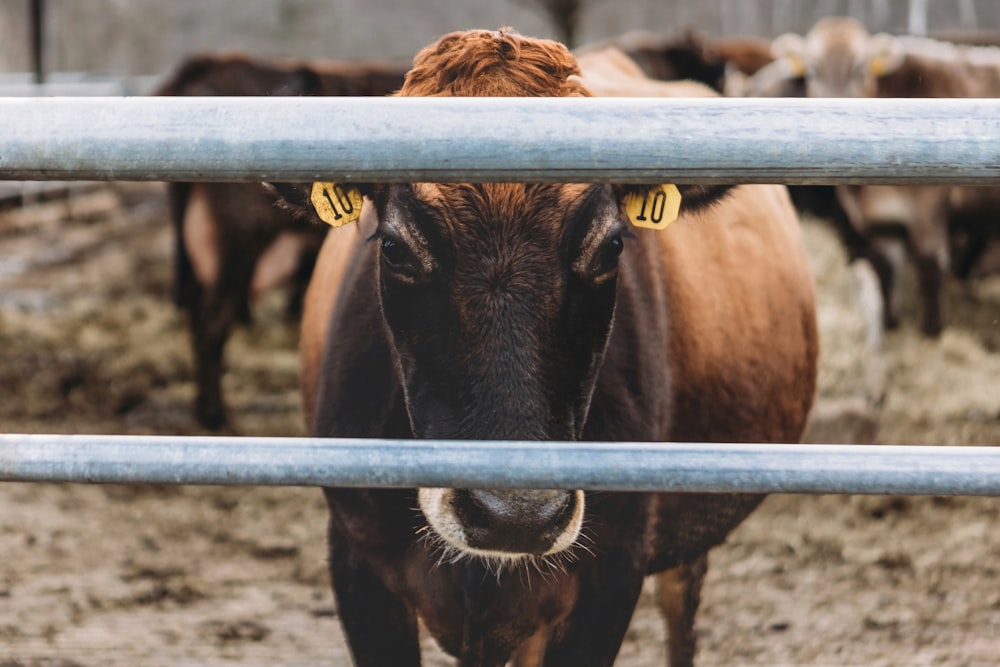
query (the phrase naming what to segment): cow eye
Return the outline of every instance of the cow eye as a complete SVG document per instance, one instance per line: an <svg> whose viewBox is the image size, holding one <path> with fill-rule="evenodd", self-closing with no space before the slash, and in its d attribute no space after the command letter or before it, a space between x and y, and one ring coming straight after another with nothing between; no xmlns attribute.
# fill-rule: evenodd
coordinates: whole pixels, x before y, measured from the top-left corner
<svg viewBox="0 0 1000 667"><path fill-rule="evenodd" d="M624 248L624 241L621 232L608 240L605 244L606 251L609 256L618 257L622 252Z"/></svg>
<svg viewBox="0 0 1000 667"><path fill-rule="evenodd" d="M382 255L388 267L396 271L407 273L412 273L415 269L413 255L407 246L402 242L390 237L384 236L380 238L380 244Z"/></svg>
<svg viewBox="0 0 1000 667"><path fill-rule="evenodd" d="M604 273L617 267L619 257L624 249L624 243L623 234L619 232L605 241L598 252L597 261L597 267L598 273Z"/></svg>

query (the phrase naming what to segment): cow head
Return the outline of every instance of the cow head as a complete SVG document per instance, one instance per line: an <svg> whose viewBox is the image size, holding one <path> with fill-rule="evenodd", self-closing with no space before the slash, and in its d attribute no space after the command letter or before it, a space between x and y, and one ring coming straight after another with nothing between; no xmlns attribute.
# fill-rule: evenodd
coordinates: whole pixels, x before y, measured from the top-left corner
<svg viewBox="0 0 1000 667"><path fill-rule="evenodd" d="M572 440L580 439L615 316L619 269L632 253L626 202L642 201L650 189L600 184L510 184L414 183L361 186L354 205L340 187L330 201L361 209L360 220L371 229L371 252L377 253L377 282L381 311L414 437L447 439ZM456 552L505 559L559 553L575 543L583 522L584 496L581 491L516 491L420 488L418 502L435 535ZM477 31L451 34L419 53L400 94L428 96L585 96L575 60L563 45L510 33ZM704 205L725 189L682 185L677 192L687 205ZM283 189L286 199L295 199L295 190Z"/></svg>
<svg viewBox="0 0 1000 667"><path fill-rule="evenodd" d="M788 64L789 69L805 79L807 97L877 97L877 79L894 71L902 64L904 58L903 47L893 36L883 33L872 35L855 19L848 17L828 17L817 22L806 37L791 33L779 36L771 45L774 57Z"/></svg>

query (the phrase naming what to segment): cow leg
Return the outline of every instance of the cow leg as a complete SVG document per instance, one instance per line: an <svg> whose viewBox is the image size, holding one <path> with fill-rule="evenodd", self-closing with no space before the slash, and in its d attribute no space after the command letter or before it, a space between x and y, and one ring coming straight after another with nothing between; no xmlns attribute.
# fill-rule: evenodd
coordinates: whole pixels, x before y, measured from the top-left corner
<svg viewBox="0 0 1000 667"><path fill-rule="evenodd" d="M922 332L927 336L934 337L940 335L944 325L944 305L943 284L945 275L949 268L950 258L948 232L942 214L924 222L923 229L911 236L911 241L915 258L922 305Z"/></svg>
<svg viewBox="0 0 1000 667"><path fill-rule="evenodd" d="M543 661L549 633L547 629L543 629L530 637L521 644L515 652L510 662L510 667L543 667Z"/></svg>
<svg viewBox="0 0 1000 667"><path fill-rule="evenodd" d="M953 244L949 246L954 258L952 271L955 276L961 280L967 280L971 276L976 265L982 258L988 248L991 239L987 224L980 220L970 220L966 222L964 217L961 222L955 223L955 230L950 234L954 236L964 236L964 243L957 245Z"/></svg>
<svg viewBox="0 0 1000 667"><path fill-rule="evenodd" d="M656 599L665 620L669 643L668 663L669 667L693 667L697 638L694 626L696 613L700 604L701 591L707 570L707 553L691 563L685 564L665 571L657 575Z"/></svg>
<svg viewBox="0 0 1000 667"><path fill-rule="evenodd" d="M919 214L914 221L909 232L909 239L916 266L922 306L921 330L927 336L934 337L940 335L944 325L943 282L950 263L949 232L946 207L947 193L939 188L929 188L921 191Z"/></svg>
<svg viewBox="0 0 1000 667"><path fill-rule="evenodd" d="M873 239L867 256L879 279L882 294L884 326L889 329L897 329L900 321L901 289L901 277L906 258L906 247L903 239L891 236L878 236Z"/></svg>
<svg viewBox="0 0 1000 667"><path fill-rule="evenodd" d="M919 256L916 262L923 309L922 318L922 331L926 336L933 337L939 336L943 329L944 318L943 311L943 282L945 270L939 258L931 256Z"/></svg>
<svg viewBox="0 0 1000 667"><path fill-rule="evenodd" d="M962 280L967 280L971 276L976 265L984 256L989 244L990 239L988 234L978 229L976 233L970 233L966 245L961 248L955 259L953 272L956 277Z"/></svg>
<svg viewBox="0 0 1000 667"><path fill-rule="evenodd" d="M233 270L225 255L226 220L216 215L212 188L206 184L189 184L185 189L177 188L171 192L175 208L175 221L178 226L177 243L177 301L189 311L189 323L196 379L196 418L202 426L215 430L227 425L227 417L221 393L222 351L238 309L228 299L225 284Z"/></svg>
<svg viewBox="0 0 1000 667"><path fill-rule="evenodd" d="M507 660L499 656L494 646L486 642L482 641L472 645L464 645L457 661L457 667L503 667L507 664Z"/></svg>
<svg viewBox="0 0 1000 667"><path fill-rule="evenodd" d="M419 667L421 661L417 619L396 596L391 593L361 555L352 553L350 546L331 535L330 571L338 614L352 654L356 667Z"/></svg>
<svg viewBox="0 0 1000 667"><path fill-rule="evenodd" d="M197 383L196 413L200 423L207 428L218 429L227 425L229 420L222 392L222 378L225 370L224 348L233 327L248 304L255 265L261 250L248 244L234 244L220 258L218 278L216 282L203 287L200 301L192 310L192 327Z"/></svg>
<svg viewBox="0 0 1000 667"><path fill-rule="evenodd" d="M196 379L196 416L200 424L206 428L214 430L224 427L229 421L222 393L221 381L224 370L224 347L238 312L238 303L233 299L224 297L215 286L199 290L199 297L191 307L191 330Z"/></svg>
<svg viewBox="0 0 1000 667"><path fill-rule="evenodd" d="M545 654L544 667L611 667L619 651L641 591L644 575L636 569L632 555L622 551L616 555L611 553L602 554L600 570L581 577L576 604L563 626L564 630L551 640Z"/></svg>

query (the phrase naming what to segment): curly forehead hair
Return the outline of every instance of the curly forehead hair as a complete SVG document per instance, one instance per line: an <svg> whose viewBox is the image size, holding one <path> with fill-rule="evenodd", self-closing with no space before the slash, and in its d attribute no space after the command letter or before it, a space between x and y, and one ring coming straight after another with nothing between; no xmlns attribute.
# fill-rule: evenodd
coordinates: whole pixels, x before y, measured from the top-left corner
<svg viewBox="0 0 1000 667"><path fill-rule="evenodd" d="M564 45L554 41L523 37L508 27L497 31L476 30L450 33L419 52L399 94L403 96L496 96L500 97L575 96L590 96L579 81L569 76L581 73L576 60Z"/></svg>

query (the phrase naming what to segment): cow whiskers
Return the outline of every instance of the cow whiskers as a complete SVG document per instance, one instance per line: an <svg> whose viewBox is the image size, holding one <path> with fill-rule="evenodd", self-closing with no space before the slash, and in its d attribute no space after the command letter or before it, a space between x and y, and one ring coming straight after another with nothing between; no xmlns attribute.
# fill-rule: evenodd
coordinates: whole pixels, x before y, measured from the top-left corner
<svg viewBox="0 0 1000 667"><path fill-rule="evenodd" d="M464 550L446 541L428 524L416 530L417 538L423 542L434 559L433 567L437 568L444 564L455 565L465 560L474 560L479 562L489 574L495 575L499 579L506 571L522 571L529 589L533 568L547 583L551 574L565 573L568 564L579 560L579 555L575 552L578 547L591 554L592 550L584 544L574 544L571 548L555 554L534 555L528 554L504 554L500 552L474 552Z"/></svg>

